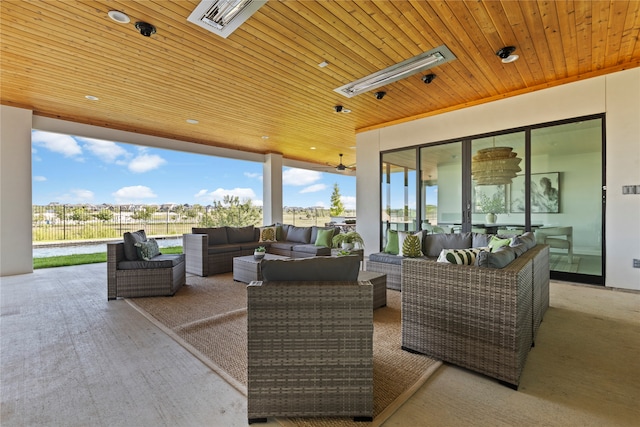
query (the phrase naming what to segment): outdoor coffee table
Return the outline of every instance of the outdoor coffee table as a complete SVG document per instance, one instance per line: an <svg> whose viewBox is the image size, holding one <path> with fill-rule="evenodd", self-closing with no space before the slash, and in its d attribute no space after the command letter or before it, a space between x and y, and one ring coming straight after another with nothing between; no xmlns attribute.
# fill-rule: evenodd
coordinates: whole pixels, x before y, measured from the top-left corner
<svg viewBox="0 0 640 427"><path fill-rule="evenodd" d="M386 274L382 273L367 271L360 271L358 275L358 281L370 281L373 286L373 309L381 307L386 306L387 302L386 294L387 290L386 285Z"/></svg>
<svg viewBox="0 0 640 427"><path fill-rule="evenodd" d="M260 266L261 260L256 260L253 255L247 256L235 257L233 260L233 279L240 282L249 283L253 281L258 281L262 280L262 276ZM266 253L264 259L270 260L285 259L289 259L289 257Z"/></svg>

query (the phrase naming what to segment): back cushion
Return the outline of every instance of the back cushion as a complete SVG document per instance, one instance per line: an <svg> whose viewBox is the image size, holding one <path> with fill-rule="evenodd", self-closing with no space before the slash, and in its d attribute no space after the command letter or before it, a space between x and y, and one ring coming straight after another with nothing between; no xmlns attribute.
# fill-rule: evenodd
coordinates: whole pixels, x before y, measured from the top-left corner
<svg viewBox="0 0 640 427"><path fill-rule="evenodd" d="M533 232L527 232L519 236L520 243L524 243L527 247L527 249L531 249L532 248L536 245L536 241L535 236Z"/></svg>
<svg viewBox="0 0 640 427"><path fill-rule="evenodd" d="M239 243L254 242L256 237L255 228L252 224L251 226L241 227L227 227L228 243L232 244L235 243Z"/></svg>
<svg viewBox="0 0 640 427"><path fill-rule="evenodd" d="M279 231L277 228L276 233L276 237L278 241L287 241L287 235L288 231L291 226L292 225L286 224L276 223L276 227L279 227Z"/></svg>
<svg viewBox="0 0 640 427"><path fill-rule="evenodd" d="M471 233L442 233L438 234L430 234L425 237L424 242L424 248L423 253L429 257L438 257L443 249L462 249L471 248L472 242L472 237Z"/></svg>
<svg viewBox="0 0 640 427"><path fill-rule="evenodd" d="M192 228L192 232L195 234L208 234L208 245L210 246L223 244L227 244L228 242L226 227L214 227L210 228Z"/></svg>
<svg viewBox="0 0 640 427"><path fill-rule="evenodd" d="M261 263L261 270L264 281L356 281L358 277L360 262L359 256L351 256L327 257L318 257L278 260L269 260L263 259Z"/></svg>
<svg viewBox="0 0 640 427"><path fill-rule="evenodd" d="M311 233L311 227L303 227L289 226L287 231L286 240L290 242L303 243L310 243Z"/></svg>
<svg viewBox="0 0 640 427"><path fill-rule="evenodd" d="M503 268L510 264L516 258L516 254L513 248L506 246L500 248L494 252L482 251L477 255L476 262L479 267L496 268Z"/></svg>
<svg viewBox="0 0 640 427"><path fill-rule="evenodd" d="M473 233L472 234L472 246L470 247L476 248L483 247L487 247L489 243L489 241L492 235L491 234Z"/></svg>
<svg viewBox="0 0 640 427"><path fill-rule="evenodd" d="M126 260L130 261L134 261L138 260L138 253L135 244L140 243L147 241L146 234L144 230L139 230L135 232L127 232L123 234L124 242L124 253Z"/></svg>

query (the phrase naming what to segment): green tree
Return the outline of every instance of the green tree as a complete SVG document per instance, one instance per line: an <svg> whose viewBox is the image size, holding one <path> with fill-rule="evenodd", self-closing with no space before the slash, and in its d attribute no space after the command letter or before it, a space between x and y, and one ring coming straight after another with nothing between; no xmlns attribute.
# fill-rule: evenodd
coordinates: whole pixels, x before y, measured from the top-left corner
<svg viewBox="0 0 640 427"><path fill-rule="evenodd" d="M147 221L151 219L156 211L157 211L157 207L153 206L144 206L143 208L134 212L131 216L131 218L136 220Z"/></svg>
<svg viewBox="0 0 640 427"><path fill-rule="evenodd" d="M102 209L95 215L96 219L100 220L104 222L110 221L113 219L114 215L112 211L108 209Z"/></svg>
<svg viewBox="0 0 640 427"><path fill-rule="evenodd" d="M212 208L204 215L201 221L202 226L207 227L211 227L228 226L239 227L251 225L256 225L260 222L261 216L261 212L259 208L252 205L252 201L248 199L241 203L238 196L225 195L222 202L215 201Z"/></svg>
<svg viewBox="0 0 640 427"><path fill-rule="evenodd" d="M334 217L338 217L343 215L345 210L344 206L342 202L338 183L334 183L333 193L332 191L331 199L330 216Z"/></svg>
<svg viewBox="0 0 640 427"><path fill-rule="evenodd" d="M90 213L87 211L86 207L82 206L83 207L77 207L73 209L70 215L70 219L74 221L83 222L89 220L91 217Z"/></svg>

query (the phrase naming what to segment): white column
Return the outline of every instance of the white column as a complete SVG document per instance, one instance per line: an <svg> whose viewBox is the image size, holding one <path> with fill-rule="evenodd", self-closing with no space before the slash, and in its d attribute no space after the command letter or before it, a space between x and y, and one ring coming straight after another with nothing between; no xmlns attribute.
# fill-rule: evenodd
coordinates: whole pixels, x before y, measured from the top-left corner
<svg viewBox="0 0 640 427"><path fill-rule="evenodd" d="M31 144L32 111L8 106L0 106L0 276L33 273L32 230L32 211Z"/></svg>
<svg viewBox="0 0 640 427"><path fill-rule="evenodd" d="M270 153L266 155L263 165L263 224L268 225L283 221L283 208L282 185L282 175L283 159L281 154Z"/></svg>

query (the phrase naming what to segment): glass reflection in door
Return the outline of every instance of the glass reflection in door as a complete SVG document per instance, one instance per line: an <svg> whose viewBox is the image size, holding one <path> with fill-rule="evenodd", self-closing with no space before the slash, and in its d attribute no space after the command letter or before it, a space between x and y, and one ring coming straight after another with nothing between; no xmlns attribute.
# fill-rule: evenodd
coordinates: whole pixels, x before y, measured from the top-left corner
<svg viewBox="0 0 640 427"><path fill-rule="evenodd" d="M455 142L446 144L424 147L420 149L421 197L421 228L430 233L441 233L460 232L462 225L462 160L461 156L462 148L462 142Z"/></svg>
<svg viewBox="0 0 640 427"><path fill-rule="evenodd" d="M382 155L381 181L382 185L381 194L382 205L381 220L383 248L386 244L388 230L401 231L414 231L418 230L416 204L416 149L405 150L386 153Z"/></svg>
<svg viewBox="0 0 640 427"><path fill-rule="evenodd" d="M530 193L531 221L541 225L535 230L537 242L549 244L551 254L550 265L553 277L562 278L568 274L576 274L592 276L592 280L582 280L593 283L599 283L603 272L602 267L603 228L602 187L604 185L602 176L602 120L597 118L535 129L531 130L531 188Z"/></svg>

